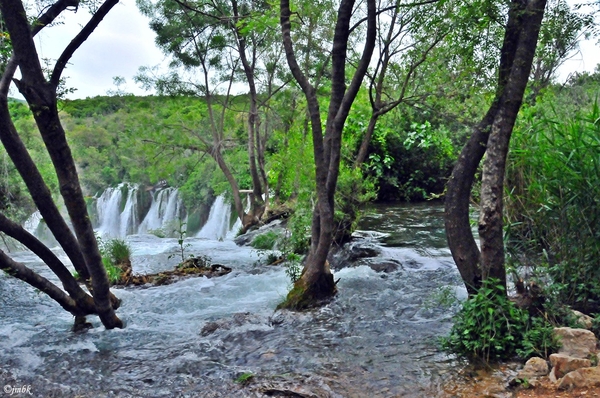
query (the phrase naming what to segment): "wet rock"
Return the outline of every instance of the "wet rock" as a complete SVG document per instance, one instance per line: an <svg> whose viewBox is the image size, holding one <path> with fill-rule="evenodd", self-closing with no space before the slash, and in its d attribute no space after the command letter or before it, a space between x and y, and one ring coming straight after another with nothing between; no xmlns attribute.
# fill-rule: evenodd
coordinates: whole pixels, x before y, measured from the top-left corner
<svg viewBox="0 0 600 398"><path fill-rule="evenodd" d="M254 238L258 236L266 233L270 231L274 231L280 235L284 235L285 224L283 219L277 219L267 224L263 225L258 228L249 231L244 234L238 236L234 238L234 242L239 246L246 246L250 245Z"/></svg>
<svg viewBox="0 0 600 398"><path fill-rule="evenodd" d="M554 333L559 339L562 345L558 352L558 353L577 358L587 358L592 354L596 352L596 338L593 332L583 329L575 329L567 327L563 327L559 328L555 328Z"/></svg>
<svg viewBox="0 0 600 398"><path fill-rule="evenodd" d="M384 261L379 261L370 263L369 266L372 269L377 272L383 272L388 273L396 271L401 267L401 263L397 261L393 260L382 260Z"/></svg>
<svg viewBox="0 0 600 398"><path fill-rule="evenodd" d="M378 247L370 243L358 243L350 245L349 254L348 261L354 262L355 261L364 258L376 257L381 253L381 249Z"/></svg>
<svg viewBox="0 0 600 398"><path fill-rule="evenodd" d="M588 359L578 358L571 357L564 354L550 354L550 360L552 367L552 373L551 380L554 379L558 380L570 372L581 368L590 367L592 362Z"/></svg>
<svg viewBox="0 0 600 398"><path fill-rule="evenodd" d="M600 386L600 367L586 367L571 372L567 374L561 379L559 384L558 389L564 390L574 388L589 387L593 387Z"/></svg>

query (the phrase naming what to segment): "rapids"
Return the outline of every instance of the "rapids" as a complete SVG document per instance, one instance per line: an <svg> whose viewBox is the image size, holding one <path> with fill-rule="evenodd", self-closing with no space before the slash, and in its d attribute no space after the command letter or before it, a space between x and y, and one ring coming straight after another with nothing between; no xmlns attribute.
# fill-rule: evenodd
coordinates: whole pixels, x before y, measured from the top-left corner
<svg viewBox="0 0 600 398"><path fill-rule="evenodd" d="M185 254L206 255L213 261L234 268L233 272L220 278L191 278L166 286L112 289L124 301L117 314L126 322L126 329L106 331L96 317L87 317L96 327L85 333L75 334L70 331L74 319L50 299L23 283L4 274L0 275L0 385L5 386L29 386L34 397L229 397L262 396L268 392L289 391L317 397L444 397L444 386L459 363L439 350L436 339L448 332L453 311L436 305L432 297L444 287L463 299L466 294L445 242L441 207L435 205L375 206L362 218L357 238L379 248L378 257L361 259L353 266L334 271L340 293L328 306L305 313L274 311L290 286L283 267L260 265L262 254L248 247L238 247L229 238L222 241L196 237L186 239ZM133 270L137 273L149 273L173 268L177 263L178 244L176 239L137 234L125 237L133 249ZM56 279L31 253L23 252L12 256L51 279ZM402 264L396 272L376 273L369 263L391 261ZM234 382L237 377L248 373L256 376L246 385Z"/></svg>

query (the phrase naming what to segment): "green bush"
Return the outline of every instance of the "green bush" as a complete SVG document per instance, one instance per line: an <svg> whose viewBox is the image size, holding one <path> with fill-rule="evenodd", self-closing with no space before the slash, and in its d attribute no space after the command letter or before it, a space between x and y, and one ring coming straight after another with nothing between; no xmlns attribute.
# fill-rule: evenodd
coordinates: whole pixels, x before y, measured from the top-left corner
<svg viewBox="0 0 600 398"><path fill-rule="evenodd" d="M509 359L516 355L524 359L534 356L546 357L560 347L560 343L553 334L554 325L548 320L548 315L531 317L527 311L519 308L507 296L503 287L494 279L488 279L477 294L464 302L461 310L455 315L454 324L449 335L441 340L443 348L456 354L471 359L478 359L488 362L492 360Z"/></svg>
<svg viewBox="0 0 600 398"><path fill-rule="evenodd" d="M481 359L487 362L491 360L512 357L520 346L520 339L527 326L528 314L514 305L507 297L503 287L499 284L497 280L489 279L484 284L476 295L464 302L462 308L454 318L454 323L449 336L441 340L444 348L461 356Z"/></svg>
<svg viewBox="0 0 600 398"><path fill-rule="evenodd" d="M279 238L279 234L273 231L269 231L265 233L257 236L253 240L250 245L254 248L260 250L273 250Z"/></svg>

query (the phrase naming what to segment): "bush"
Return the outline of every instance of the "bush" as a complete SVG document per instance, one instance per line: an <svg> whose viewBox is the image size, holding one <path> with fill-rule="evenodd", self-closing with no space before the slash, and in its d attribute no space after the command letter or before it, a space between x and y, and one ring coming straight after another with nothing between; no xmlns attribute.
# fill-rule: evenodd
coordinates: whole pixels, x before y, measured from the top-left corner
<svg viewBox="0 0 600 398"><path fill-rule="evenodd" d="M272 231L266 232L266 233L256 236L253 240L250 245L254 248L260 250L273 250L280 236L276 232Z"/></svg>
<svg viewBox="0 0 600 398"><path fill-rule="evenodd" d="M112 284L119 282L123 273L126 268L131 266L130 258L131 256L131 249L125 240L116 238L105 240L98 236L97 239L100 252L102 257L102 261L108 276L109 282Z"/></svg>
<svg viewBox="0 0 600 398"><path fill-rule="evenodd" d="M528 314L514 305L507 297L504 289L497 280L487 279L477 294L464 302L462 308L455 317L453 326L449 336L442 340L443 348L462 356L481 359L487 362L491 360L510 357L516 354L517 350L520 346L520 338L527 325Z"/></svg>

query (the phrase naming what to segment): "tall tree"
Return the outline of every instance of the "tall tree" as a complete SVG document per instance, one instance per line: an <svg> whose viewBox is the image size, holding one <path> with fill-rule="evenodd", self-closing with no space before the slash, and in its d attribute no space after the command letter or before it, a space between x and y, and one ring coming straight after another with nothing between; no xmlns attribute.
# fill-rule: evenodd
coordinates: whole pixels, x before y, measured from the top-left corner
<svg viewBox="0 0 600 398"><path fill-rule="evenodd" d="M339 3L331 51L331 90L324 132L321 118L320 107L315 88L297 61L292 34L291 8L289 0L280 0L280 20L286 57L291 72L306 97L312 134L315 168L315 187L317 195L317 202L313 212L311 232L311 243L302 274L288 295L283 307L299 309L314 305L317 301L333 296L336 291L335 283L326 261L333 238L334 220L334 197L339 173L342 131L349 112L367 71L375 47L376 35L376 0L368 0L365 20L367 25L361 58L347 87L346 82L346 75L348 64L348 45L351 33L358 27L351 25L352 18L357 12L354 0L343 0Z"/></svg>
<svg viewBox="0 0 600 398"><path fill-rule="evenodd" d="M0 83L0 138L5 149L27 186L33 200L49 228L79 273L87 281L91 296L84 292L67 269L51 251L17 224L5 217L0 217L0 230L23 244L39 256L60 279L66 292L22 264L16 262L4 253L0 253L0 267L16 277L45 292L75 316L82 317L88 314L98 314L106 328L123 327L114 310L120 302L110 293L109 284L80 185L74 161L57 111L57 91L62 73L73 54L90 35L118 0L107 0L96 11L90 20L65 49L54 66L49 80L45 77L33 39L34 35L57 18L65 10L80 5L77 0L59 0L51 5L31 26L21 0L1 0L0 10L11 41L13 53L5 68ZM28 103L57 175L60 189L75 235L71 231L54 202L50 191L24 145L11 119L8 109L8 92L12 80ZM12 78L18 66L21 73L21 79Z"/></svg>
<svg viewBox="0 0 600 398"><path fill-rule="evenodd" d="M546 0L514 0L509 3L508 14L500 56L495 97L486 115L474 129L472 135L463 149L448 182L445 204L445 223L448 243L462 278L470 295L476 293L484 280L491 277L496 278L505 286L506 280L502 226L503 184L505 165L511 133L520 108L529 77L546 4ZM474 239L469 221L469 201L472 187L479 163L487 152L483 168L481 195L481 211L479 221L479 233L481 241L481 253Z"/></svg>
<svg viewBox="0 0 600 398"><path fill-rule="evenodd" d="M273 59L267 61L262 57L263 53L271 48L269 37L273 36L268 25L257 29L256 16L270 13L269 5L259 2L234 0L210 2L198 2L182 0L163 0L155 3L139 1L142 12L153 18L150 25L157 34L157 43L168 54L174 57L176 64L192 72L198 69L200 77L195 87L207 104L209 125L200 128L196 135L202 144L193 147L212 155L229 182L233 193L235 207L243 226L244 230L257 223L265 210L263 196L268 197L268 185L264 162L264 152L268 129L261 129L262 120L259 109L265 100L260 98L260 78L264 76L264 89L273 91L273 80L269 78L273 71ZM227 133L223 121L226 109L235 107L232 86L237 83L243 83L248 90L249 108L243 111L246 115L248 164L252 183L251 205L248 213L244 208L238 183L223 155ZM202 135L207 135L206 129L210 131L212 142L208 143ZM222 82L228 88L223 92L218 92Z"/></svg>

